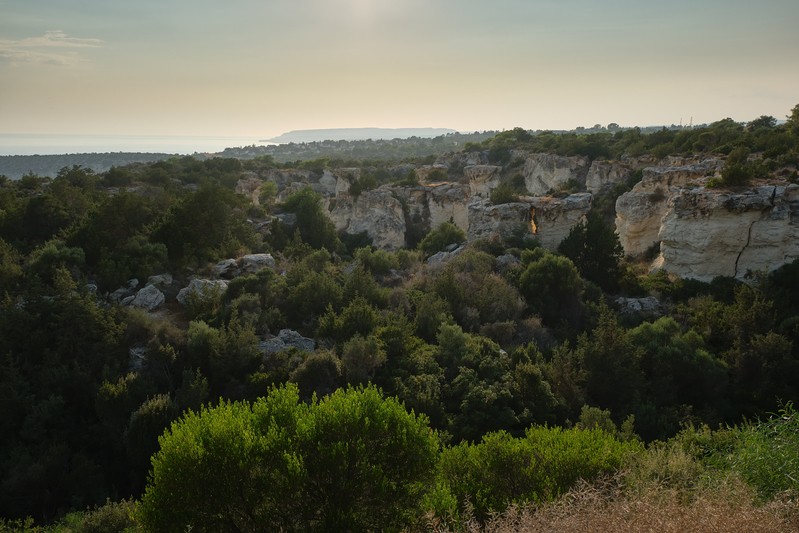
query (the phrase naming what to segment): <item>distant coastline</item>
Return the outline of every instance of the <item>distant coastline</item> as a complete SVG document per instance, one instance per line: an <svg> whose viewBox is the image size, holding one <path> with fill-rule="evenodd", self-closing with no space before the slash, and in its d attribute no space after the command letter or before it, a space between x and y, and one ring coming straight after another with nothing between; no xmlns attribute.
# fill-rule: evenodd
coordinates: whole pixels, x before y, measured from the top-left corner
<svg viewBox="0 0 799 533"><path fill-rule="evenodd" d="M191 155L197 153L216 153L232 146L245 146L257 143L257 139L251 137L225 136L214 137L202 136L114 135L64 135L42 134L16 134L2 133L0 137L0 155L5 156L82 154L101 153L163 153L175 155Z"/></svg>

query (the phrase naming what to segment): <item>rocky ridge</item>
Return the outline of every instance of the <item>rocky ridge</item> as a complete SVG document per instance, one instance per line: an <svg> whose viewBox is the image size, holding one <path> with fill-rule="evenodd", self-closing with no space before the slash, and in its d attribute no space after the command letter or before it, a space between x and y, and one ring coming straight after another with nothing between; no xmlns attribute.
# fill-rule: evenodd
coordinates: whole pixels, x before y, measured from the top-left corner
<svg viewBox="0 0 799 533"><path fill-rule="evenodd" d="M706 187L710 179L719 178L724 164L724 157L667 158L657 161L650 156L607 161L514 151L509 166L489 165L484 153L458 153L439 158L434 164L417 167L402 165L390 170L398 179L415 170L419 185L386 185L352 195L349 187L362 176L359 168L326 170L320 174L309 171L271 170L260 179L274 181L279 187L278 200L308 185L323 196L330 217L337 229L351 233L366 232L378 248L395 250L407 245L409 231L426 232L449 220L462 229L469 239L531 235L544 247L555 250L574 225L582 221L590 209L595 195L607 194L618 184L627 182L638 171L643 178L616 200L616 229L625 254L638 258L648 253L658 254L653 266L681 276L705 280L721 275L743 278L750 272L771 270L799 257L795 220L798 190L794 185L767 185L734 192ZM526 193L519 196L518 201L494 205L490 200L491 192L509 177L511 171L521 176ZM250 197L258 196L250 176L241 189Z"/></svg>

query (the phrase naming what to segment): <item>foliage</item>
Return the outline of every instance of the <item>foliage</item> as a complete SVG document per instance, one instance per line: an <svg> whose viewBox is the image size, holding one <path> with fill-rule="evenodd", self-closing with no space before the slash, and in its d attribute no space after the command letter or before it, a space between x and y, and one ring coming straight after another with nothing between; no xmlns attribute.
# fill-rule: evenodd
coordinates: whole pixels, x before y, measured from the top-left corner
<svg viewBox="0 0 799 533"><path fill-rule="evenodd" d="M188 413L161 438L161 449L154 457L151 478L136 515L147 531L183 531L188 527L195 531L272 530L311 531L398 530L414 518L427 481L431 478L438 449L438 438L427 427L424 418L408 413L395 399L384 399L376 388L341 390L309 405L300 404L296 387L276 388L253 404L221 402L218 406Z"/></svg>
<svg viewBox="0 0 799 533"><path fill-rule="evenodd" d="M505 183L507 184L501 184L492 190L490 196L490 200L492 204L504 204L519 201L519 195L512 185Z"/></svg>
<svg viewBox="0 0 799 533"><path fill-rule="evenodd" d="M796 452L799 447L799 416L792 404L787 404L779 413L760 423L747 425L742 428L733 453L727 456L730 468L738 473L757 490L760 496L765 499L773 498L778 492L787 491L794 495L799 493L799 456Z"/></svg>
<svg viewBox="0 0 799 533"><path fill-rule="evenodd" d="M622 258L623 252L618 236L613 228L606 224L597 213L590 212L585 220L573 226L567 236L558 247L558 252L569 258L574 264L583 278L598 285L607 292L613 292L618 290L621 278L621 269L620 262Z"/></svg>
<svg viewBox="0 0 799 533"><path fill-rule="evenodd" d="M339 249L340 243L332 221L324 214L321 204L321 196L310 189L306 187L290 195L282 204L282 209L297 216L297 228L303 241L315 249L324 248L331 252Z"/></svg>
<svg viewBox="0 0 799 533"><path fill-rule="evenodd" d="M545 252L543 253L527 253L523 256L523 260L526 264L525 268L519 279L519 291L525 298L531 311L540 315L544 322L555 327L564 322L579 323L583 310L582 302L583 288L583 283L574 264L567 258Z"/></svg>
<svg viewBox="0 0 799 533"><path fill-rule="evenodd" d="M622 443L609 434L599 429L571 429L540 427L529 428L523 437L515 438L502 431L485 435L478 444L463 444L444 450L439 465L439 482L450 490L458 509L449 509L450 513L456 516L464 512L463 504L470 504L477 519L484 520L491 512L503 512L509 505L553 500L570 489L580 480L592 480L603 474L610 474L619 469L629 455L638 451L640 447L635 443Z"/></svg>
<svg viewBox="0 0 799 533"><path fill-rule="evenodd" d="M459 244L465 241L466 237L464 232L452 222L444 222L439 227L432 230L422 239L418 246L419 249L430 255L440 251L444 251L450 244Z"/></svg>
<svg viewBox="0 0 799 533"><path fill-rule="evenodd" d="M238 255L241 251L257 247L258 239L253 230L246 222L246 215L243 209L242 200L231 191L216 184L205 184L197 191L186 195L173 207L153 233L153 239L167 246L170 261L178 265L192 264L196 262L213 261L225 257Z"/></svg>

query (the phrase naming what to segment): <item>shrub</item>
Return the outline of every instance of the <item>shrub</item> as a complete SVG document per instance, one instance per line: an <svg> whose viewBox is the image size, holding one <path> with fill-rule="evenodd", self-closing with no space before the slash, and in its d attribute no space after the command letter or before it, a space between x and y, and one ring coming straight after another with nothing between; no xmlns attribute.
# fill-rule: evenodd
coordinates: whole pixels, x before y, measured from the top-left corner
<svg viewBox="0 0 799 533"><path fill-rule="evenodd" d="M227 402L184 415L160 439L161 448L153 458L148 486L136 510L136 518L145 531L332 531L399 530L417 518L422 494L431 480L439 445L437 435L428 427L426 418L409 413L396 399L384 398L376 388L339 390L321 401L314 400L308 405L300 403L296 386L289 385L271 390L268 396L253 403Z"/></svg>
<svg viewBox="0 0 799 533"><path fill-rule="evenodd" d="M435 229L430 231L418 245L419 249L430 255L445 250L446 247L452 244L460 244L466 240L466 236L464 232L452 222L445 222Z"/></svg>
<svg viewBox="0 0 799 533"><path fill-rule="evenodd" d="M607 432L597 429L569 429L540 427L530 427L523 438L514 438L504 431L488 434L477 444L463 444L443 451L439 467L439 486L446 486L459 504L456 515L464 511L463 503L468 501L478 519L485 519L491 512L503 512L509 505L552 500L566 492L580 480L592 480L603 474L609 474L619 469L628 455L639 450L641 446L636 442L622 443Z"/></svg>

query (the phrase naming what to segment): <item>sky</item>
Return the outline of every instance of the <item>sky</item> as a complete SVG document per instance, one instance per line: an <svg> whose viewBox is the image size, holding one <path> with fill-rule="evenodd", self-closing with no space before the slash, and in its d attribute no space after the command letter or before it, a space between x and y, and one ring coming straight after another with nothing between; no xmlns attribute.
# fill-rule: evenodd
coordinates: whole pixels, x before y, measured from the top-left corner
<svg viewBox="0 0 799 533"><path fill-rule="evenodd" d="M513 129L566 129L614 122L623 126L707 123L728 117L744 122L767 114L782 120L799 101L799 4L796 0L603 0L127 0L0 0L0 133L53 134L246 136L266 138L297 129L363 127L437 127L468 131Z"/></svg>

